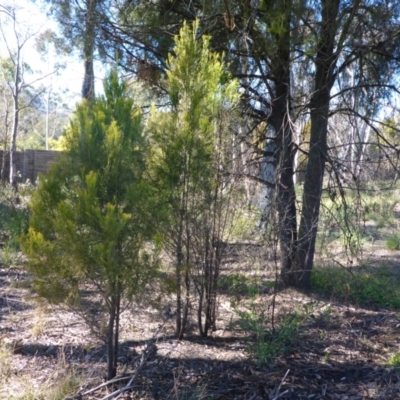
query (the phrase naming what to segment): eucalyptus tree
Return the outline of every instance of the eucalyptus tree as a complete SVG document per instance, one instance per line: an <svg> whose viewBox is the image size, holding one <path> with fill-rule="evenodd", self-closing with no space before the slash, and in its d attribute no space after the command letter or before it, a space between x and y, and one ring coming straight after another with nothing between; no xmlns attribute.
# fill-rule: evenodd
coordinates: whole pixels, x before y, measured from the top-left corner
<svg viewBox="0 0 400 400"><path fill-rule="evenodd" d="M72 51L77 48L79 56L83 59L84 65L84 76L82 86L82 98L89 99L93 99L95 95L95 86L94 63L95 58L98 48L100 33L100 24L105 18L106 12L111 12L108 8L109 5L106 0L79 0L75 1L65 0L45 0L50 5L49 12L56 20L61 28L62 38L56 38L59 47L63 47L65 51Z"/></svg>
<svg viewBox="0 0 400 400"><path fill-rule="evenodd" d="M32 89L36 84L47 76L54 73L58 68L56 65L55 70L35 78L32 74L32 68L26 61L26 56L25 51L30 42L39 36L41 30L40 26L35 28L27 27L20 19L19 8L11 6L4 6L0 5L0 40L6 49L7 57L2 60L0 67L0 75L2 80L6 85L12 99L12 124L9 141L10 163L10 169L9 182L16 186L17 181L17 172L16 167L15 154L17 147L17 135L21 111L29 106L42 93ZM28 101L24 103L20 100L22 96L29 97Z"/></svg>
<svg viewBox="0 0 400 400"><path fill-rule="evenodd" d="M10 125L11 121L10 119L11 109L11 104L12 102L7 89L6 83L1 79L0 93L1 97L0 108L1 109L0 116L0 128L1 134L0 138L1 142L1 147L3 151L3 155L1 165L0 180L4 184L6 180L5 174L6 162L6 158L5 156L7 152L8 146ZM3 60L0 61L3 62Z"/></svg>

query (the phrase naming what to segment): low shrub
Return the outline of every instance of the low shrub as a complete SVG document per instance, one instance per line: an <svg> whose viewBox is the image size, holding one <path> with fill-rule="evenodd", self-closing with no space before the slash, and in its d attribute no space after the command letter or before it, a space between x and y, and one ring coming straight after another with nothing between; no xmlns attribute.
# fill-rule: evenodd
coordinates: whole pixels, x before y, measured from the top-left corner
<svg viewBox="0 0 400 400"><path fill-rule="evenodd" d="M251 357L260 365L268 365L274 362L276 358L291 350L294 343L298 338L300 333L300 327L303 321L300 314L297 312L290 313L281 318L279 323L274 331L269 329L267 322L262 316L254 312L239 312L239 319L238 323L241 328L250 334L248 350Z"/></svg>
<svg viewBox="0 0 400 400"><path fill-rule="evenodd" d="M391 235L386 239L386 246L388 250L392 250L392 251L396 250L400 250L400 234L395 233Z"/></svg>

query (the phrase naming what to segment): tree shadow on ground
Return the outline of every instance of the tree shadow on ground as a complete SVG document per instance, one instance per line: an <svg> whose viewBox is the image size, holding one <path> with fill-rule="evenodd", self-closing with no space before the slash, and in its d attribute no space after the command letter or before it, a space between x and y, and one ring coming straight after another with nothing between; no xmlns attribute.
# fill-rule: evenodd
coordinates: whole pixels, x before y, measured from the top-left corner
<svg viewBox="0 0 400 400"><path fill-rule="evenodd" d="M323 348L346 344L341 341L323 340L313 343L312 350L308 342L303 339L301 347L296 348L282 356L270 366L260 366L248 360L236 361L227 361L209 358L182 358L159 356L149 359L134 380L134 386L130 392L136 398L160 400L165 399L310 399L349 399L360 400L369 398L393 400L400 398L400 373L398 369L386 367L372 360L327 360L316 350L319 346ZM92 350L90 358L81 348L65 348L64 351L76 355L80 352L86 359L86 364L103 362L104 358L92 356L100 349ZM129 376L134 374L140 361L140 355L135 355L124 363L120 363L120 369L124 367L124 374ZM35 357L41 349L36 349Z"/></svg>
<svg viewBox="0 0 400 400"><path fill-rule="evenodd" d="M339 310L333 309L318 313L311 313L299 328L298 335L273 362L265 366L258 365L251 350L256 340L250 334L246 339L230 330L230 337L202 338L193 335L180 342L171 336L161 336L156 341L157 353L147 360L134 380L132 398L153 399L301 399L395 399L400 398L400 370L386 365L390 352L398 350L400 343L398 335L399 320L393 313L364 310ZM33 357L56 357L61 350L69 362L86 366L95 363L105 363L105 347L100 345L88 349L83 346L56 346L50 347L30 344L22 346L21 353ZM150 340L134 340L121 343L119 372L132 376L140 364L143 350ZM229 351L237 353L235 359L228 359L227 355Z"/></svg>

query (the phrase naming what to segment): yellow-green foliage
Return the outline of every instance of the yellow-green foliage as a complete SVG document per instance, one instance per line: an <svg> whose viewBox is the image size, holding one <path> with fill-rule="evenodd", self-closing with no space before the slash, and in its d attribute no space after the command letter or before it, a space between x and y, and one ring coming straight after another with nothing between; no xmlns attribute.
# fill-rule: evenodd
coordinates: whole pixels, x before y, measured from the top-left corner
<svg viewBox="0 0 400 400"><path fill-rule="evenodd" d="M192 29L185 24L176 40L174 55L168 56L167 84L172 107L169 111L153 109L148 124L148 129L151 134L153 146L152 163L151 167L154 175L167 193L171 194L171 190L180 197L182 190L201 193L211 191L218 161L222 165L223 160L216 158L221 156L221 147L226 145L226 127L222 125L226 111L234 106L238 100L238 82L229 75L219 55L209 49L210 38L204 35L201 39L197 39L198 22L195 22Z"/></svg>
<svg viewBox="0 0 400 400"><path fill-rule="evenodd" d="M400 235L396 233L395 233L391 235L386 239L386 247L390 250L394 250L392 251L399 250L400 250Z"/></svg>
<svg viewBox="0 0 400 400"><path fill-rule="evenodd" d="M387 364L390 366L397 367L399 367L400 365L400 353L396 353L391 355Z"/></svg>
<svg viewBox="0 0 400 400"><path fill-rule="evenodd" d="M151 138L152 152L149 164L149 172L161 198L167 206L168 223L163 226L162 234L166 239L166 250L174 258L175 268L177 303L177 321L181 315L181 292L184 284L187 291L185 308L189 309L189 289L190 275L197 266L195 276L197 289L203 293L205 298L216 299L216 283L220 259L219 249L228 225L228 207L233 186L229 184L229 161L232 152L228 129L233 115L233 109L239 98L237 81L231 77L218 54L209 49L210 40L208 36L197 37L199 22L195 21L192 27L185 24L176 38L173 54L169 54L167 78L165 85L168 91L171 105L168 109L157 109L153 107L147 126ZM185 329L177 322L177 328L181 338ZM200 304L204 297L199 297L199 315L206 307ZM210 317L205 319L207 323L211 320L210 306L206 306Z"/></svg>
<svg viewBox="0 0 400 400"><path fill-rule="evenodd" d="M29 260L28 268L34 275L34 284L38 293L53 302L65 302L71 306L85 308L89 303L83 301L83 285L91 284L102 296L102 300L93 305L97 311L109 312L114 300L122 295L131 295L143 287L152 274L154 264L149 253L152 247L146 244L154 235L154 215L159 208L154 203L151 189L143 177L146 153L146 142L143 135L140 112L134 107L126 86L113 70L105 84L105 96L90 103L84 101L77 109L65 137L67 149L65 157L51 169L46 178L42 179L31 201L31 214L29 231L23 238L23 249Z"/></svg>
<svg viewBox="0 0 400 400"><path fill-rule="evenodd" d="M238 100L238 82L230 76L220 56L209 49L210 37L203 35L200 39L196 38L200 22L196 21L191 29L186 23L175 40L174 53L169 55L166 85L172 105L170 109L157 110L153 107L147 126L152 142L152 154L149 168L160 194L168 205L169 224L168 230L174 229L174 223L183 218L199 225L204 212L210 212L212 205L221 194L222 179L227 179L221 173L226 166L225 156L229 139L227 138L228 110L231 112Z"/></svg>
<svg viewBox="0 0 400 400"><path fill-rule="evenodd" d="M377 190L373 195L362 195L362 202L365 215L365 220L373 220L377 222L377 224L384 226L386 224L393 222L394 218L394 208L397 203L399 199L397 193L393 191L382 192Z"/></svg>

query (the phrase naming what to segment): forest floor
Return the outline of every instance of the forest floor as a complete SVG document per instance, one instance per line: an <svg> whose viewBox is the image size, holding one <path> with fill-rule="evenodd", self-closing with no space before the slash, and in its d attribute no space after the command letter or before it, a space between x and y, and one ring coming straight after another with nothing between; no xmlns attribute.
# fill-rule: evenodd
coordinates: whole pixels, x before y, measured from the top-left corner
<svg viewBox="0 0 400 400"><path fill-rule="evenodd" d="M162 306L144 304L131 306L123 312L121 344L118 375L122 379L113 386L107 385L90 392L104 382L105 368L105 348L76 316L60 308L46 304L30 293L30 277L18 266L0 267L0 399L13 399L50 400L58 397L50 390L63 383L70 396L83 394L75 399L108 399L111 393L131 381L131 390L112 398L125 399L194 399L241 399L245 400L310 399L354 400L371 399L400 399L400 369L389 365L389 360L400 356L400 313L374 305L362 306L337 298L334 293L322 295L301 293L292 289L283 289L274 294L273 283L274 273L263 246L242 243L233 245L223 267L222 280L225 292L220 296L217 329L209 338L200 338L197 333L196 324L192 323L184 340L179 341L174 338L174 318L168 318L166 311L174 303L166 298ZM386 251L382 238L378 237L368 242L363 256L374 269L383 264L393 272L392 279L400 279L400 251ZM284 340L273 340L271 316L274 311L277 326L286 322L288 329ZM265 315L265 330L260 333L253 315ZM256 358L267 357L276 350L277 356L262 366Z"/></svg>

